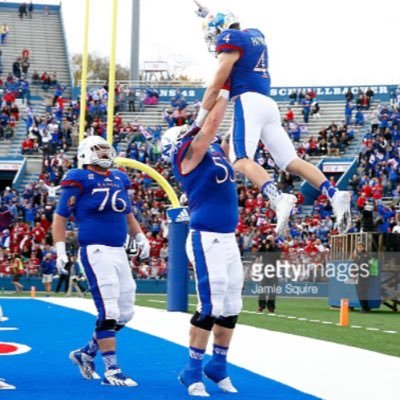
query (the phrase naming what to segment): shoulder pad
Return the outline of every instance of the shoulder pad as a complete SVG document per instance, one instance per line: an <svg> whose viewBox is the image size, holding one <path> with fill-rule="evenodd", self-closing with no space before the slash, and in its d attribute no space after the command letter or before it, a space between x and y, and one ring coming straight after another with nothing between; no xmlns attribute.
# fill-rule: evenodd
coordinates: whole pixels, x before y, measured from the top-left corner
<svg viewBox="0 0 400 400"><path fill-rule="evenodd" d="M77 187L81 189L82 192L84 183L87 179L88 171L83 169L69 169L63 177L61 183L62 188L70 188Z"/></svg>
<svg viewBox="0 0 400 400"><path fill-rule="evenodd" d="M239 30L233 29L228 29L223 32L217 37L216 50L219 54L221 52L238 51L242 54L244 44L243 32Z"/></svg>
<svg viewBox="0 0 400 400"><path fill-rule="evenodd" d="M122 181L124 183L124 187L129 188L131 185L131 181L128 175L124 172L117 169L111 169L110 171L114 176L118 176Z"/></svg>
<svg viewBox="0 0 400 400"><path fill-rule="evenodd" d="M190 144L194 138L193 136L191 137L187 137L183 139L178 141L174 147L174 149L171 159L172 157L172 164L177 164L179 165L185 155L186 152Z"/></svg>

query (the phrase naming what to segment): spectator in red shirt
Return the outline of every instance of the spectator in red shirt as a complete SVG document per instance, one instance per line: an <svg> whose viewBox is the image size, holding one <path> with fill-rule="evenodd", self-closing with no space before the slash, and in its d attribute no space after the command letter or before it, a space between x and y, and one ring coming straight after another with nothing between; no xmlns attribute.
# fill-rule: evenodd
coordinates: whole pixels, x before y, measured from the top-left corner
<svg viewBox="0 0 400 400"><path fill-rule="evenodd" d="M358 199L357 200L356 204L360 211L362 211L364 208L366 204L367 200L365 193L366 192L362 192Z"/></svg>
<svg viewBox="0 0 400 400"><path fill-rule="evenodd" d="M22 148L22 154L31 154L33 153L34 145L34 141L28 137L22 142L21 146Z"/></svg>
<svg viewBox="0 0 400 400"><path fill-rule="evenodd" d="M288 123L294 121L294 114L293 110L289 107L288 106L288 110L285 116L285 119L284 120Z"/></svg>
<svg viewBox="0 0 400 400"><path fill-rule="evenodd" d="M31 234L32 232L33 239L35 243L41 243L45 237L46 236L46 232L42 226L40 222L36 222L34 229L33 227Z"/></svg>
<svg viewBox="0 0 400 400"><path fill-rule="evenodd" d="M249 194L245 202L245 207L251 210L250 211L250 212L254 209L256 205L256 201L252 195L250 194Z"/></svg>
<svg viewBox="0 0 400 400"><path fill-rule="evenodd" d="M368 183L365 183L363 187L361 189L359 195L360 193L360 195L364 193L366 198L370 198L372 195L372 190L371 185L370 187Z"/></svg>

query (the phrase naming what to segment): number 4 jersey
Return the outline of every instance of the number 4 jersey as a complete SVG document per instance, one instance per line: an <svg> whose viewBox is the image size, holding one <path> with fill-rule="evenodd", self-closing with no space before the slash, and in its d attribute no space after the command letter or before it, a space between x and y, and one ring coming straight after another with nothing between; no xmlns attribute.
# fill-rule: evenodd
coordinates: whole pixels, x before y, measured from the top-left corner
<svg viewBox="0 0 400 400"><path fill-rule="evenodd" d="M66 173L61 182L62 189L60 198L57 206L56 213L68 219L72 212L79 226L78 239L81 246L93 244L100 244L115 247L123 246L127 235L127 224L126 215L132 212L127 190L130 186L130 180L126 174L118 170L110 170L104 175L85 169L71 169Z"/></svg>
<svg viewBox="0 0 400 400"><path fill-rule="evenodd" d="M234 232L238 221L238 201L233 169L227 160L220 145L216 143L212 144L199 165L193 170L186 174L182 173L181 168L181 163L193 138L187 138L177 144L172 160L174 176L182 186L188 198L190 214L190 228L197 230L222 233L230 233Z"/></svg>
<svg viewBox="0 0 400 400"><path fill-rule="evenodd" d="M249 29L241 31L233 29L229 29L218 35L216 49L217 53L237 51L240 53L240 58L234 65L230 78L230 92L231 98L246 92L255 92L270 96L270 76L268 70L268 53L267 48L263 34L258 29Z"/></svg>

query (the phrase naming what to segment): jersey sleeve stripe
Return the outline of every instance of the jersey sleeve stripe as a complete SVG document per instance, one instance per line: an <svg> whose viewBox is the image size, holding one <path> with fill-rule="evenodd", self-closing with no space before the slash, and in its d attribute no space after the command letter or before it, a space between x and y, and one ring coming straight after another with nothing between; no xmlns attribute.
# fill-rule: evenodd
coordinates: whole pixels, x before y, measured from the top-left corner
<svg viewBox="0 0 400 400"><path fill-rule="evenodd" d="M235 45L223 44L222 45L218 45L215 52L220 53L225 51L229 52L230 51L239 51L240 55L241 58L243 54L243 49L240 47Z"/></svg>
<svg viewBox="0 0 400 400"><path fill-rule="evenodd" d="M176 159L179 172L182 176L188 175L189 174L184 174L181 169L181 163L189 147L189 146L192 142L192 140L188 140L187 142L183 144L183 145L179 150L177 155L177 159Z"/></svg>
<svg viewBox="0 0 400 400"><path fill-rule="evenodd" d="M79 188L81 193L82 191L83 193L83 186L79 181L73 180L65 180L61 182L61 186L64 188Z"/></svg>

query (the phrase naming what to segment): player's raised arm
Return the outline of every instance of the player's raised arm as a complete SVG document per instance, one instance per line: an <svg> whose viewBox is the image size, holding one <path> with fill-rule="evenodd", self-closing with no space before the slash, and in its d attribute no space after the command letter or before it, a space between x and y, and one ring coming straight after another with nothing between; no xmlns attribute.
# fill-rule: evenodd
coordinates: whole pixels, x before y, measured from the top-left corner
<svg viewBox="0 0 400 400"><path fill-rule="evenodd" d="M221 89L225 88L226 81L228 81L234 65L240 57L239 51L235 51L230 52L226 52L219 54L218 59L218 66L216 71L211 82L208 86L203 97L201 107L206 110L210 111L215 104L219 95Z"/></svg>
<svg viewBox="0 0 400 400"><path fill-rule="evenodd" d="M210 145L214 141L220 125L224 117L227 105L229 93L227 91L218 98L217 102L207 117L203 127L201 129L195 136L184 156L181 163L181 168L183 173L188 173L195 169L202 160Z"/></svg>

